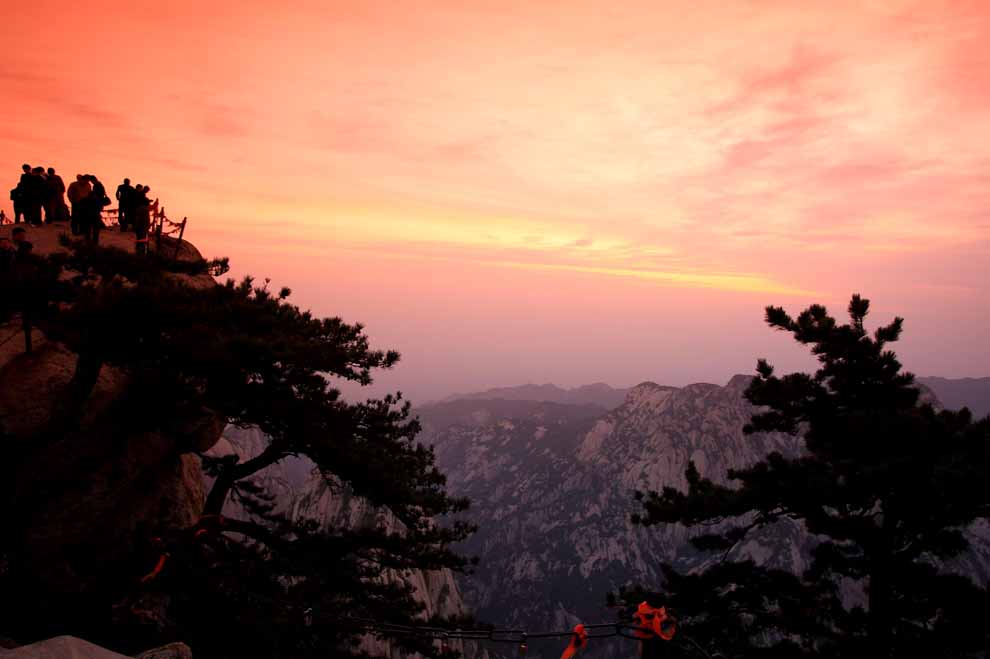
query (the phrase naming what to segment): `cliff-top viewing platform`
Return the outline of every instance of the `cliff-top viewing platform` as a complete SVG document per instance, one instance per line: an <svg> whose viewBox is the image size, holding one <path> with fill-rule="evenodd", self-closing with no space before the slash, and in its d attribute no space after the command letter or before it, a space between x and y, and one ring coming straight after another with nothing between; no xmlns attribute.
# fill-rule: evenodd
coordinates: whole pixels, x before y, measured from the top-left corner
<svg viewBox="0 0 990 659"><path fill-rule="evenodd" d="M26 231L27 240L33 244L35 254L46 255L68 250L62 244L61 236L65 235L76 240L83 240L82 236L72 236L68 222L55 222L38 226L23 223L14 225L8 224L0 226L0 236L10 237L14 227L23 227ZM165 255L179 260L194 261L202 258L200 253L190 242L165 235L159 237L153 234L149 238L149 251L159 251ZM136 236L132 231L121 232L118 226L111 226L100 232L99 245L105 247L112 247L131 252L135 252Z"/></svg>

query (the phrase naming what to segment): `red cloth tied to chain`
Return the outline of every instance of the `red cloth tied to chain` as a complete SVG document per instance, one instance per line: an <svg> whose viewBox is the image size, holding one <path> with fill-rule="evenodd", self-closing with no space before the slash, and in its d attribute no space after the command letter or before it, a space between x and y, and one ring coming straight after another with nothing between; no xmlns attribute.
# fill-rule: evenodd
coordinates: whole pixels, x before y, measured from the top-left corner
<svg viewBox="0 0 990 659"><path fill-rule="evenodd" d="M141 579L141 583L146 583L151 581L158 577L163 570L170 554L166 552L160 555L158 560L152 571L146 575Z"/></svg>
<svg viewBox="0 0 990 659"><path fill-rule="evenodd" d="M571 659L576 655L578 651L583 649L587 646L588 638L588 634L583 624L579 624L574 627L574 633L569 644L561 655L561 659Z"/></svg>
<svg viewBox="0 0 990 659"><path fill-rule="evenodd" d="M654 635L664 640L668 641L673 638L676 630L676 623L667 613L665 607L653 608L645 600L638 606L637 611L633 616L640 628L634 631L634 635L641 639L649 639Z"/></svg>
<svg viewBox="0 0 990 659"><path fill-rule="evenodd" d="M214 532L225 525L225 520L223 515L217 515L212 514L201 516L196 525L196 529L194 533L194 538L199 539L211 532Z"/></svg>

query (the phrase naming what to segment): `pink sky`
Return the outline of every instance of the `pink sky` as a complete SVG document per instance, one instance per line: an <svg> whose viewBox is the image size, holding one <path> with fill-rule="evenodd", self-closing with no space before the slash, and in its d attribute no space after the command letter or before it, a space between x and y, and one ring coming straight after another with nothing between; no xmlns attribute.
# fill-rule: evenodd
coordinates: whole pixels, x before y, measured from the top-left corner
<svg viewBox="0 0 990 659"><path fill-rule="evenodd" d="M422 400L460 390L533 381L557 384L722 381L767 355L784 369L808 367L799 350L762 326L762 307L771 302L796 310L820 301L840 312L854 290L873 299L877 323L900 313L908 319L901 357L917 373L956 376L990 375L986 333L990 311L990 5L984 2L638 2L229 2L1 2L5 4L0 75L0 153L12 188L21 162L54 166L68 177L86 170L115 185L124 176L152 186L172 216L190 216L190 238L206 255L230 255L238 275L248 272L293 287L298 304L365 324L377 345L401 350L402 364L379 383Z"/></svg>

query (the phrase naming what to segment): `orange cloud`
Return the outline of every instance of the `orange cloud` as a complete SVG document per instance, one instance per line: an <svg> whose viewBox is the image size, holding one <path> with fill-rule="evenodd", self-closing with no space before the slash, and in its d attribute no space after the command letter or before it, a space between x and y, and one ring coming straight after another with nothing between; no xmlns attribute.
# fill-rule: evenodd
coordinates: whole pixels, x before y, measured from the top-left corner
<svg viewBox="0 0 990 659"><path fill-rule="evenodd" d="M191 217L190 237L252 267L277 267L298 290L320 291L318 270L358 286L336 263L399 272L407 280L433 286L442 260L449 288L463 287L472 267L492 279L486 297L523 295L496 285L510 274L528 277L534 290L568 275L596 281L614 294L679 288L727 304L722 294L840 298L866 284L900 305L898 312L923 318L918 334L937 340L941 318L974 323L973 309L990 309L990 228L990 159L984 145L990 142L990 7L984 3L923 1L797 3L605 1L472 3L435 0L413 3L296 1L285 3L180 0L152 5L95 0L82 12L67 2L37 0L5 16L0 145L12 182L22 161L148 183L172 212ZM386 294L354 310L387 323L397 301ZM950 352L959 368L990 367L964 342ZM971 297L933 295L931 291L971 291Z"/></svg>

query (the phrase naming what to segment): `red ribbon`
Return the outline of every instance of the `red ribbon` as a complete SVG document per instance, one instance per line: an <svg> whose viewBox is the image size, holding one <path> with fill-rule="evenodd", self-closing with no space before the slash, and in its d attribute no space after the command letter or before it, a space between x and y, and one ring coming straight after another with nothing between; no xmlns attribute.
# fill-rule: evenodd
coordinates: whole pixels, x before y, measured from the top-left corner
<svg viewBox="0 0 990 659"><path fill-rule="evenodd" d="M644 600L638 607L634 616L640 628L633 632L636 637L642 639L648 639L655 635L667 641L673 639L676 629L676 622L667 614L665 607L653 608Z"/></svg>
<svg viewBox="0 0 990 659"><path fill-rule="evenodd" d="M583 624L579 624L574 627L574 633L569 644L561 656L561 659L570 659L576 655L578 651L586 647L588 640L588 634Z"/></svg>

